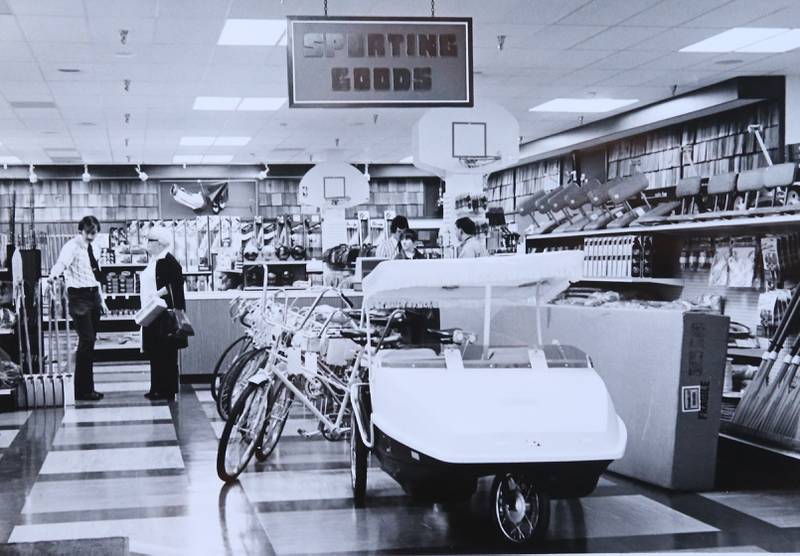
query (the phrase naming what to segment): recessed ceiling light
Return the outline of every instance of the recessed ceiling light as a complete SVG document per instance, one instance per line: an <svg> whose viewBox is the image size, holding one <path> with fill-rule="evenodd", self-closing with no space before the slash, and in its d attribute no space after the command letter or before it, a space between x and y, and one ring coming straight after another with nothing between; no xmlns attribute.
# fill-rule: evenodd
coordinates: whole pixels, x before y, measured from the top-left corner
<svg viewBox="0 0 800 556"><path fill-rule="evenodd" d="M58 135L61 133L58 131L42 131L41 133L44 135Z"/></svg>
<svg viewBox="0 0 800 556"><path fill-rule="evenodd" d="M206 164L225 164L230 163L233 159L233 155L207 155L203 157L202 162Z"/></svg>
<svg viewBox="0 0 800 556"><path fill-rule="evenodd" d="M241 102L241 97L209 97L204 96L200 97L196 97L193 107L194 110L234 111Z"/></svg>
<svg viewBox="0 0 800 556"><path fill-rule="evenodd" d="M115 57L122 58L130 58L135 57L136 54L134 52L124 51L118 51L120 52L115 52Z"/></svg>
<svg viewBox="0 0 800 556"><path fill-rule="evenodd" d="M532 112L567 112L590 113L598 113L611 111L638 102L638 99L587 98L558 98L529 109Z"/></svg>
<svg viewBox="0 0 800 556"><path fill-rule="evenodd" d="M222 136L218 137L214 143L215 146L243 146L247 145L250 141L252 137L238 136Z"/></svg>
<svg viewBox="0 0 800 556"><path fill-rule="evenodd" d="M219 45L258 46L273 46L286 45L286 21L281 19L227 19L217 43Z"/></svg>
<svg viewBox="0 0 800 556"><path fill-rule="evenodd" d="M21 164L21 160L18 157L14 156L0 156L0 164Z"/></svg>
<svg viewBox="0 0 800 556"><path fill-rule="evenodd" d="M743 62L743 60L739 59L728 59L724 60L720 60L715 62L715 64L720 65L734 65L739 64Z"/></svg>
<svg viewBox="0 0 800 556"><path fill-rule="evenodd" d="M679 52L731 52L738 51L761 52L781 52L786 50L743 50L757 44L790 31L788 28L733 28L683 48Z"/></svg>
<svg viewBox="0 0 800 556"><path fill-rule="evenodd" d="M173 158L173 163L178 164L197 164L201 163L203 159L202 155L174 155Z"/></svg>
<svg viewBox="0 0 800 556"><path fill-rule="evenodd" d="M214 143L215 137L211 136L185 136L181 138L179 144L182 146L210 146Z"/></svg>
<svg viewBox="0 0 800 556"><path fill-rule="evenodd" d="M81 71L80 69L76 68L58 68L57 72L66 73L80 73Z"/></svg>
<svg viewBox="0 0 800 556"><path fill-rule="evenodd" d="M239 111L272 111L280 109L287 101L287 97L245 97L242 101L238 108Z"/></svg>
<svg viewBox="0 0 800 556"><path fill-rule="evenodd" d="M82 122L79 122L78 125L81 126L85 126L89 127L96 126L96 124L92 122L86 121Z"/></svg>

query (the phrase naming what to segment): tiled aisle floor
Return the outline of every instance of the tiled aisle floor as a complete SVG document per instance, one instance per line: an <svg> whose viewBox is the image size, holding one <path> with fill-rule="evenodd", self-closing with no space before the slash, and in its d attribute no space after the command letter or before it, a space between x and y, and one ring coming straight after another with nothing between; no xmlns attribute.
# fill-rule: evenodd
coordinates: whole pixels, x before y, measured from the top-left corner
<svg viewBox="0 0 800 556"><path fill-rule="evenodd" d="M509 552L513 548L495 540L485 483L469 505L458 508L419 503L408 498L391 479L374 466L370 470L367 508L355 510L350 499L347 444L300 438L296 429L307 423L298 412L289 423L277 451L266 464L252 464L238 485L224 488L215 473L216 443L221 426L206 388L183 386L177 403L148 402L141 396L147 384L146 367L102 368L97 389L108 392L104 401L68 409L0 414L0 542L115 536L128 536L134 554L272 554ZM800 490L694 494L669 493L608 474L593 495L585 499L553 502L549 539L536 550L552 552L705 551L709 552L800 551Z"/></svg>

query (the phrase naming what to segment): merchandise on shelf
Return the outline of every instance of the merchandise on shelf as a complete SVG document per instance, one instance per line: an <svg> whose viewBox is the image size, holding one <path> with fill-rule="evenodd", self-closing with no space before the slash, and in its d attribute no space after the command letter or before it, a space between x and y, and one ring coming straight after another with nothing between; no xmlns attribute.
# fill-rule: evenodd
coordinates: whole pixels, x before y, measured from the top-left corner
<svg viewBox="0 0 800 556"><path fill-rule="evenodd" d="M654 250L652 236L612 236L597 238L586 238L584 244L584 276L590 278L638 278L651 277L653 273Z"/></svg>

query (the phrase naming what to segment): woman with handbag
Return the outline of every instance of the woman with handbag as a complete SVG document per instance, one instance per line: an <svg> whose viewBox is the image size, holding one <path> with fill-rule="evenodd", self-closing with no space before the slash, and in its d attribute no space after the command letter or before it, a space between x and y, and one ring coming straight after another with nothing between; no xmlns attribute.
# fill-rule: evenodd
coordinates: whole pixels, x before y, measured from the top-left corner
<svg viewBox="0 0 800 556"><path fill-rule="evenodd" d="M144 396L151 400L166 400L173 401L178 391L178 350L187 347L188 343L186 337L175 333L176 321L175 313L179 312L181 317L185 310L184 281L181 265L170 252L171 244L171 235L166 229L157 227L151 230L148 239L147 247L149 263L140 276L142 306L159 296L166 302L167 308L148 324L142 328L142 351L148 355L150 363L151 381L150 391Z"/></svg>

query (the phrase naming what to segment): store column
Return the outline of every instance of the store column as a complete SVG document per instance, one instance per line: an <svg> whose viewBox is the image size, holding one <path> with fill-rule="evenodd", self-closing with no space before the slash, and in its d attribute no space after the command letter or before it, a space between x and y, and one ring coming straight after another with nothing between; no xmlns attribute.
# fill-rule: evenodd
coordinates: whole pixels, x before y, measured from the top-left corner
<svg viewBox="0 0 800 556"><path fill-rule="evenodd" d="M785 160L800 162L800 76L786 76L785 81L785 117L784 128Z"/></svg>

